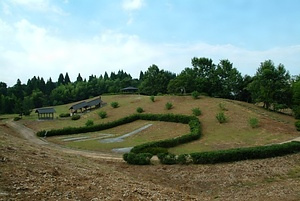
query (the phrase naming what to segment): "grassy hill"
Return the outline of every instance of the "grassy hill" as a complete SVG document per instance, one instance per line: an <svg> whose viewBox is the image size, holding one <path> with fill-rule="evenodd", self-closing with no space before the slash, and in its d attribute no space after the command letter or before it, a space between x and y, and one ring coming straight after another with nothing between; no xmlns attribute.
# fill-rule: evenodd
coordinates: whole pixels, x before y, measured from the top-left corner
<svg viewBox="0 0 300 201"><path fill-rule="evenodd" d="M199 140L170 149L170 152L177 154L213 150L262 145L277 143L289 140L299 136L294 126L295 121L293 117L268 111L254 105L237 101L206 97L202 96L198 99L194 99L189 96L156 96L153 103L148 96L136 95L113 95L111 96L102 96L102 100L108 104L102 108L87 112L81 116L80 120L74 121L69 118L58 118L59 113L68 113L71 104L55 106L55 110L57 111L55 120L51 121L37 121L37 114L32 114L31 117L22 120L25 125L37 131L45 129L54 129L56 128L84 126L87 120L93 120L95 124L112 121L137 112L136 107L142 107L146 113L168 113L192 115L191 109L198 107L203 112L199 118L203 127L203 137ZM162 122L151 122L139 121L136 122L100 132L100 134L107 133L117 136L124 134L149 123L153 124L153 126L135 135L128 138L123 143L102 144L97 140L85 142L62 142L61 137L48 138L50 141L72 147L102 151L109 151L113 148L118 148L137 145L146 142L178 136L189 132L187 125ZM228 119L226 123L220 124L217 120L215 115L221 111L220 105L222 105L225 115ZM252 128L249 124L249 118L255 118L259 120L259 128ZM102 120L98 115L98 111L106 111L108 116ZM171 110L165 109L165 103L170 102L174 105ZM110 103L116 101L121 106L117 108L111 108ZM92 133L88 134L77 135L78 137L96 135Z"/></svg>

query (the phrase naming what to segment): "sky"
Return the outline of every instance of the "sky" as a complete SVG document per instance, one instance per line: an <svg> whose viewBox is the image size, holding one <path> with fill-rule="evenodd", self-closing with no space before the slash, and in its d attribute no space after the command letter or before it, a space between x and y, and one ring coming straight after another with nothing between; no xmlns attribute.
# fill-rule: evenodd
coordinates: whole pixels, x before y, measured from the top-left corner
<svg viewBox="0 0 300 201"><path fill-rule="evenodd" d="M98 76L121 70L131 74L133 78L138 78L140 71L145 72L153 63L160 68L178 74L186 67L191 67L191 58L196 57L204 57L211 58L216 65L222 59L228 59L243 75L247 74L253 76L263 61L270 59L277 65L282 63L291 75L300 75L300 0L294 0L129 0L0 0L0 82L5 82L9 86L13 86L19 78L23 84L34 76L39 76L47 80L51 77L53 81L57 81L59 74L68 72L71 81L75 81L78 74L87 79L92 74Z"/></svg>

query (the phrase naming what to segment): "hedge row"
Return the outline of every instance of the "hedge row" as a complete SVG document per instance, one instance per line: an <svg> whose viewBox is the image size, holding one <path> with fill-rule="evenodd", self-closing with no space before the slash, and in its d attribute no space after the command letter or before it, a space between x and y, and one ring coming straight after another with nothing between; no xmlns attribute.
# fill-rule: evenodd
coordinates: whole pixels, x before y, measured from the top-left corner
<svg viewBox="0 0 300 201"><path fill-rule="evenodd" d="M55 129L48 131L47 132L47 136L66 135L83 133L100 131L103 130L111 128L132 122L140 119L140 120L161 121L172 122L183 123L187 123L193 119L198 119L192 116L181 115L169 114L134 114L111 122L96 125L87 127L86 126L82 127L68 127L61 129ZM47 131L44 130L37 132L37 136L42 137L43 137Z"/></svg>
<svg viewBox="0 0 300 201"><path fill-rule="evenodd" d="M103 130L115 127L121 125L125 124L130 123L139 119L139 116L135 114L120 119L112 122L105 123L87 127L86 126L82 127L68 127L61 129L55 129L48 131L47 132L47 136L66 135L83 133L94 132ZM42 137L45 135L46 131L44 130L37 132L37 136Z"/></svg>
<svg viewBox="0 0 300 201"><path fill-rule="evenodd" d="M200 123L198 119L192 116L184 116L186 117L191 121L187 122L189 123L191 133L182 136L158 141L151 142L140 145L135 146L131 151L131 152L136 153L146 153L157 154L158 152L152 152L150 151L153 150L157 151L158 148L168 148L173 147L199 139L201 136L201 127ZM185 123L187 119L183 118L178 118L176 119L181 121L177 121L175 122L181 123ZM160 153L162 153L163 152L159 152Z"/></svg>
<svg viewBox="0 0 300 201"><path fill-rule="evenodd" d="M219 163L232 162L253 159L261 159L282 156L290 154L299 153L300 151L300 142L293 141L288 143L266 146L262 146L243 148L230 149L226 150L215 151L205 152L186 154L179 155L177 156L173 154L159 154L159 159L162 164L187 164L191 163L196 164L212 164Z"/></svg>

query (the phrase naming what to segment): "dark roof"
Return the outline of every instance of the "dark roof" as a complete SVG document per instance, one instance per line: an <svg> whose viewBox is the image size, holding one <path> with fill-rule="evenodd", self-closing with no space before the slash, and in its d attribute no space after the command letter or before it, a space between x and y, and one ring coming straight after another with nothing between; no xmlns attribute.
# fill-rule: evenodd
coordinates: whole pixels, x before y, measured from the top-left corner
<svg viewBox="0 0 300 201"><path fill-rule="evenodd" d="M81 102L74 105L69 108L70 109L76 110L89 107L95 106L101 103L103 101L99 98L92 100L88 102L84 101Z"/></svg>
<svg viewBox="0 0 300 201"><path fill-rule="evenodd" d="M84 101L79 103L78 103L70 107L69 109L73 109L76 110L87 107L87 103Z"/></svg>
<svg viewBox="0 0 300 201"><path fill-rule="evenodd" d="M127 87L120 90L123 90L121 91L134 90L138 90L138 88L132 87Z"/></svg>
<svg viewBox="0 0 300 201"><path fill-rule="evenodd" d="M103 101L99 98L92 100L88 102L87 101L87 106L91 107L94 106L98 105Z"/></svg>
<svg viewBox="0 0 300 201"><path fill-rule="evenodd" d="M53 113L57 112L53 109L55 108L38 108L40 109L36 109L35 113L44 114L49 113Z"/></svg>

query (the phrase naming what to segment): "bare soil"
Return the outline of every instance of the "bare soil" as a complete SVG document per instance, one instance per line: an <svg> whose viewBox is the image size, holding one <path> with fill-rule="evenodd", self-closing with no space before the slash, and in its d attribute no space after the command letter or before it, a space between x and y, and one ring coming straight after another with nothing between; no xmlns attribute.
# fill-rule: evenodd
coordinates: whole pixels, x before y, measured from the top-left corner
<svg viewBox="0 0 300 201"><path fill-rule="evenodd" d="M0 200L131 200L273 200L300 200L300 154L261 160L256 160L214 165L191 165L185 166L179 165L169 166L157 164L148 166L135 166L129 165L122 161L119 155L110 155L66 149L46 142L30 135L30 130L16 124L7 124L3 122L0 125Z"/></svg>

